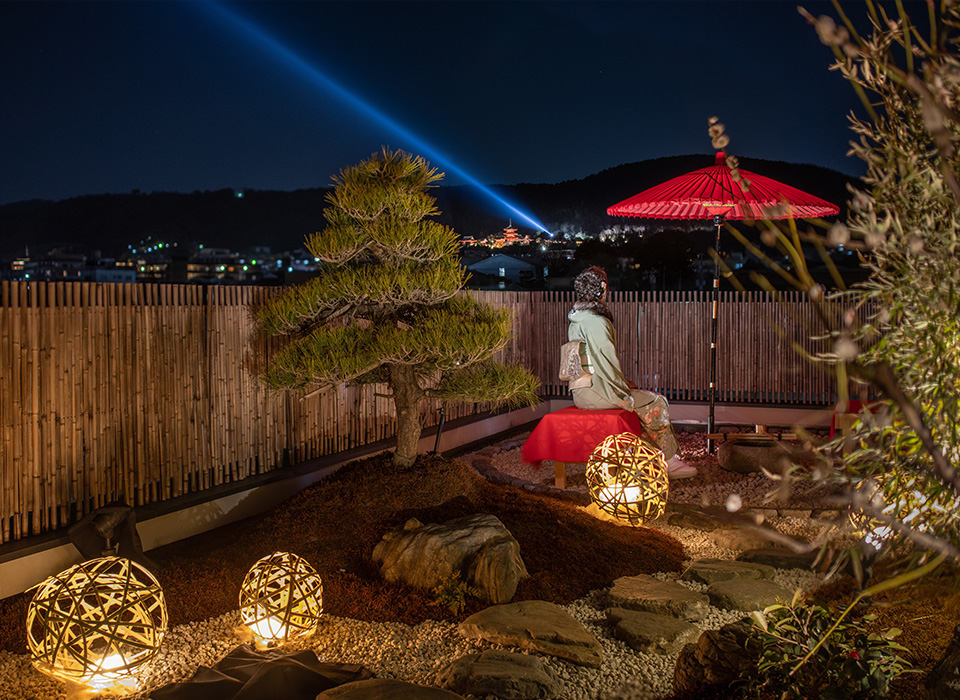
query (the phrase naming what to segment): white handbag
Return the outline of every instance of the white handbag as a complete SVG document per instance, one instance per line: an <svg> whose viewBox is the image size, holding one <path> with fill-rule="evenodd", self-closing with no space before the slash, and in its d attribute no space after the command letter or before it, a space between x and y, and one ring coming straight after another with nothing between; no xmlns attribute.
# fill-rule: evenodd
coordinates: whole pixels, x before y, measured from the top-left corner
<svg viewBox="0 0 960 700"><path fill-rule="evenodd" d="M585 340L575 340L561 345L559 376L560 380L567 381L570 389L588 387L592 385L593 368L586 350Z"/></svg>

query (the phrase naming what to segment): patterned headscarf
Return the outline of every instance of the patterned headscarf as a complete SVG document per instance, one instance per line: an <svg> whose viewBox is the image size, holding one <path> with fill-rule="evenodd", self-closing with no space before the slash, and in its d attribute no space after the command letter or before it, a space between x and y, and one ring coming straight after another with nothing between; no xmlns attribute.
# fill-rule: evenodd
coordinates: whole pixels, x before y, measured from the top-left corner
<svg viewBox="0 0 960 700"><path fill-rule="evenodd" d="M612 315L601 300L608 288L608 279L604 269L597 266L592 266L581 272L574 281L574 287L577 297L573 310L588 310L612 320Z"/></svg>

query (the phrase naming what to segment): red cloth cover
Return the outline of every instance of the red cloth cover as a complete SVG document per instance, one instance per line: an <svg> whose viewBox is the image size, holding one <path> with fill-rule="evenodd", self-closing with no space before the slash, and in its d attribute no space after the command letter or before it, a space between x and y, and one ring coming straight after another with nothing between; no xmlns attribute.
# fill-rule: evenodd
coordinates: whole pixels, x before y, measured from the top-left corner
<svg viewBox="0 0 960 700"><path fill-rule="evenodd" d="M864 406L864 402L860 400L849 399L847 409L844 413L860 413ZM831 424L830 428L829 439L833 439L835 434L836 426L836 419L837 413L836 408L831 419ZM866 408L871 412L875 412L879 402L866 403Z"/></svg>
<svg viewBox="0 0 960 700"><path fill-rule="evenodd" d="M574 407L569 407L547 414L538 424L521 448L521 455L524 462L534 464L546 459L567 462L586 462L599 443L608 436L625 432L642 435L642 426L636 413L622 409L584 410Z"/></svg>

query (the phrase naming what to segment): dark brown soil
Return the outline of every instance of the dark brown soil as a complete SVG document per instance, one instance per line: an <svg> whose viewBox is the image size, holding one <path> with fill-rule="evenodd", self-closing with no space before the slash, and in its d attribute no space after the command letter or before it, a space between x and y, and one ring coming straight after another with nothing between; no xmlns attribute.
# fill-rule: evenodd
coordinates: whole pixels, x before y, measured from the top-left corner
<svg viewBox="0 0 960 700"><path fill-rule="evenodd" d="M414 516L423 522L437 522L474 513L496 514L517 540L530 577L521 582L514 600L540 599L565 604L624 575L679 570L684 556L679 542L655 530L626 528L595 519L568 502L485 481L460 462L426 455L410 468L396 468L386 455L351 463L266 514L149 552L150 558L160 566L155 572L165 592L171 625L217 616L237 608L240 583L250 566L259 558L275 551L290 551L303 557L319 571L323 582L324 612L334 615L373 621L398 621L413 625L426 619L459 620L483 607L473 598L456 617L429 592L383 581L369 556L382 535ZM0 649L26 653L24 624L27 595L0 600Z"/></svg>
<svg viewBox="0 0 960 700"><path fill-rule="evenodd" d="M893 628L901 629L904 633L895 640L908 649L902 655L918 673L905 673L892 683L891 696L894 700L913 700L925 697L924 683L928 673L943 655L960 618L960 572L953 568L931 575L913 584L879 594L873 598L869 612L878 616L872 628L878 631ZM827 603L840 612L854 599L859 590L855 581L850 577L843 577L819 589L814 595L818 602ZM892 571L884 570L866 585L871 585L891 576Z"/></svg>
<svg viewBox="0 0 960 700"><path fill-rule="evenodd" d="M568 502L485 481L458 461L423 456L412 469L395 468L386 455L352 463L268 513L148 553L159 566L155 572L164 589L172 625L209 618L236 609L240 582L255 560L274 551L291 551L307 559L322 575L325 613L372 621L398 621L413 625L425 619L459 620L483 607L472 598L458 616L434 602L432 593L382 581L369 557L382 535L413 516L427 523L480 512L497 515L519 542L530 576L519 585L515 600L541 599L565 604L609 583L620 576L680 569L683 556L680 543L654 530L625 528L597 520ZM893 685L894 700L921 699L926 675L943 653L960 618L960 590L956 569L906 588L894 590L875 598L878 628L898 627L904 631L898 641L910 650L904 655L920 673L905 674ZM25 654L24 624L28 594L0 600L0 649ZM851 578L841 578L817 591L816 598L840 610L858 591Z"/></svg>

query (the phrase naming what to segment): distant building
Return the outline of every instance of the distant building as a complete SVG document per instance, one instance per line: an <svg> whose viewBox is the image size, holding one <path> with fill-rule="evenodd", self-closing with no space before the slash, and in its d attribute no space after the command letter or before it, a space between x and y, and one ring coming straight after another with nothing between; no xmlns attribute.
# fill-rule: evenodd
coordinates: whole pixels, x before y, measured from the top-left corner
<svg viewBox="0 0 960 700"><path fill-rule="evenodd" d="M536 238L529 235L519 235L518 230L510 224L503 231L478 239L470 235L463 236L459 241L460 245L464 247L470 247L477 246L481 247L498 248L514 245L526 245L536 243Z"/></svg>
<svg viewBox="0 0 960 700"><path fill-rule="evenodd" d="M491 278L498 278L501 282L500 287L505 288L507 283L514 284L521 282L532 282L535 276L536 268L530 263L502 254L497 254L467 266L468 271L479 273Z"/></svg>
<svg viewBox="0 0 960 700"><path fill-rule="evenodd" d="M27 257L15 259L10 266L10 279L21 281L51 281L55 282L68 281L77 281L83 279L82 272L87 265L86 256L79 254L72 254L64 253L54 250L49 255L38 258L31 258Z"/></svg>
<svg viewBox="0 0 960 700"><path fill-rule="evenodd" d="M490 247L499 248L514 245L525 245L534 243L535 239L528 235L518 236L518 229L509 224L501 233L492 236L488 239Z"/></svg>
<svg viewBox="0 0 960 700"><path fill-rule="evenodd" d="M259 279L263 272L259 265L247 262L236 253L228 249L218 248L203 248L186 262L186 275L188 280L194 282L235 283L249 282Z"/></svg>
<svg viewBox="0 0 960 700"><path fill-rule="evenodd" d="M100 259L91 264L83 254L66 254L53 250L49 255L34 259L27 257L15 259L10 265L9 271L4 271L0 277L16 281L39 281L48 282L81 281L104 283L132 283L137 281L137 275L134 269L117 265L115 261Z"/></svg>
<svg viewBox="0 0 960 700"><path fill-rule="evenodd" d="M137 274L133 269L113 266L113 267L96 266L83 269L81 280L99 283L133 283L137 282Z"/></svg>

